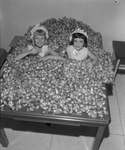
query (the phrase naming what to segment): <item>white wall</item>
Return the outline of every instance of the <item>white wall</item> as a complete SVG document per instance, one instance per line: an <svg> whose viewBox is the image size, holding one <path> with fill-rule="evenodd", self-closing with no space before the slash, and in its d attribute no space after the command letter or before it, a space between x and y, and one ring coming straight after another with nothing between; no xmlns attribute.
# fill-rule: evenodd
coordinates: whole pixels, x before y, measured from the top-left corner
<svg viewBox="0 0 125 150"><path fill-rule="evenodd" d="M103 39L103 43L104 49L105 49L110 52L112 52L112 40L121 40L125 41L125 0L118 0L120 1L120 5L116 5L114 0L0 0L0 4L1 8L0 12L1 36L1 47L6 49L8 52L9 48L8 46L11 41L15 35L23 35L27 32L28 27L52 17L58 18L66 16L67 17L72 17L79 20L83 21L83 23L87 23L90 27L96 31L99 31L102 35Z"/></svg>

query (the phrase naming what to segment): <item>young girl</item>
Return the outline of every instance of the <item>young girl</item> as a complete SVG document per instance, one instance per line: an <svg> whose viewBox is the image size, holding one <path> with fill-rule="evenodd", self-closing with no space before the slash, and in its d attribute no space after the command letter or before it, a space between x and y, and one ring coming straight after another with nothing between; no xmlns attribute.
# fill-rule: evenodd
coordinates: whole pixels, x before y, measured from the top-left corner
<svg viewBox="0 0 125 150"><path fill-rule="evenodd" d="M42 26L39 25L41 24L37 24L36 26L32 28L31 33L30 40L31 38L32 44L27 46L25 50L26 51L16 56L15 60L19 60L27 56L27 55L34 54L38 54L40 56L40 60L44 60L52 58L53 59L63 59L61 60L65 59L62 57L57 53L49 48L47 44L46 45L48 37L48 32L46 28ZM49 56L47 55L50 54Z"/></svg>
<svg viewBox="0 0 125 150"><path fill-rule="evenodd" d="M97 61L97 57L88 50L87 45L87 40L88 36L87 36L86 32L83 31L85 30L78 29L76 30L72 33L70 37L70 41L69 45L66 50L68 55L69 60L70 59L81 60L87 59L85 58L90 57L92 60L92 65L95 65Z"/></svg>

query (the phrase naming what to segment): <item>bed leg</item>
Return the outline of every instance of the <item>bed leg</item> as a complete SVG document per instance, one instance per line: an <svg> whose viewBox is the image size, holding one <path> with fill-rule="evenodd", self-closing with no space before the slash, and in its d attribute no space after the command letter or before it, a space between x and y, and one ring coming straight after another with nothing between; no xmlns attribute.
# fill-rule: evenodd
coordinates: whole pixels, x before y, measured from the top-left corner
<svg viewBox="0 0 125 150"><path fill-rule="evenodd" d="M1 143L3 147L7 147L9 143L5 132L3 127L1 125L0 128L0 143Z"/></svg>
<svg viewBox="0 0 125 150"><path fill-rule="evenodd" d="M103 139L104 129L105 131L105 126L99 126L97 131L96 136L93 142L93 144L91 150L99 150L99 148Z"/></svg>

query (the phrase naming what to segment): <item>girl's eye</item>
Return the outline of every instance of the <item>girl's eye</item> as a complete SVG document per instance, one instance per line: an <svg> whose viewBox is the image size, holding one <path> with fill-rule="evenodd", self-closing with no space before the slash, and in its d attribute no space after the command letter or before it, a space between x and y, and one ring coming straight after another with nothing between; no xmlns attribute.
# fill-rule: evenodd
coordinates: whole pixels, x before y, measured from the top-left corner
<svg viewBox="0 0 125 150"><path fill-rule="evenodd" d="M75 39L74 38L74 42L77 42L79 40Z"/></svg>

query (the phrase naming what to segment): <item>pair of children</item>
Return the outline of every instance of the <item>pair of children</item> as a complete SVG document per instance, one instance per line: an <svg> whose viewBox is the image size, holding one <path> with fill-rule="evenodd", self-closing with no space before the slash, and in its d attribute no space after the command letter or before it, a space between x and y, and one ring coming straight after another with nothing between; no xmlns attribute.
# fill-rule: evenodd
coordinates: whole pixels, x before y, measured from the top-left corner
<svg viewBox="0 0 125 150"><path fill-rule="evenodd" d="M48 32L45 27L41 26L38 24L31 30L31 34L30 38L32 41L32 45L28 45L25 52L22 53L16 56L15 60L17 60L21 59L30 54L37 54L39 55L41 60L52 59L54 59L67 60L63 57L62 57L57 53L49 48L50 47L46 44L47 42L48 36ZM66 50L69 59L82 60L86 59L89 56L92 60L92 65L96 64L97 60L96 56L91 53L88 49L87 46L87 40L88 36L87 36L86 32L83 31L85 30L77 29L72 33L70 37L70 41L69 45Z"/></svg>

